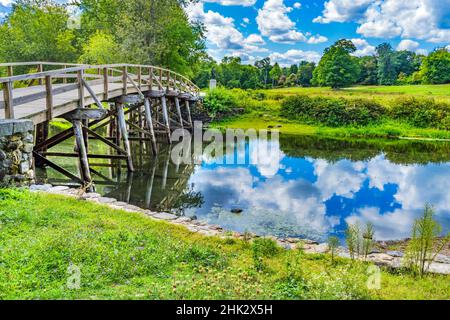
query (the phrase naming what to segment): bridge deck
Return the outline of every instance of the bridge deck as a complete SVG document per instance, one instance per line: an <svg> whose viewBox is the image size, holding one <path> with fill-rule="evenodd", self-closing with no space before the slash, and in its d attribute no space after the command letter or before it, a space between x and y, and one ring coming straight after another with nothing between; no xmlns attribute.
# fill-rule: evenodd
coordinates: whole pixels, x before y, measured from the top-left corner
<svg viewBox="0 0 450 320"><path fill-rule="evenodd" d="M123 64L115 65L97 65L93 66L38 62L30 62L28 63L20 63L0 64L0 68L7 68L8 77L0 78L0 83L4 89L0 91L0 119L10 118L19 119L30 119L37 124L59 117L78 108L83 108L90 105L96 105L101 108L100 102L124 96L135 94L141 95L147 91L153 90L164 91L171 95L186 94L198 97L199 89L190 80L183 76L169 70L152 66ZM13 74L14 68L26 68L36 63L40 72L35 72L18 75ZM54 70L42 71L47 65Z"/></svg>
<svg viewBox="0 0 450 320"><path fill-rule="evenodd" d="M47 101L45 96L36 100L14 105L14 119L31 119L36 124L47 121ZM53 118L57 118L66 113L77 109L79 104L79 96L78 89L61 93L53 94ZM14 89L14 99L24 98L36 94L43 93L46 89L44 85L24 88L18 88ZM108 93L109 99L117 98L123 95L123 83L110 83ZM90 86L100 101L103 101L104 88L103 84ZM86 90L84 93L85 105L90 105L96 102ZM55 84L52 89L60 89L71 86L66 84ZM136 94L139 92L132 86L127 88L128 94ZM5 119L5 108L0 108L0 119ZM0 105L4 105L4 93L0 91ZM141 86L141 91L145 92L151 89L147 86ZM157 87L153 87L152 90L157 90Z"/></svg>

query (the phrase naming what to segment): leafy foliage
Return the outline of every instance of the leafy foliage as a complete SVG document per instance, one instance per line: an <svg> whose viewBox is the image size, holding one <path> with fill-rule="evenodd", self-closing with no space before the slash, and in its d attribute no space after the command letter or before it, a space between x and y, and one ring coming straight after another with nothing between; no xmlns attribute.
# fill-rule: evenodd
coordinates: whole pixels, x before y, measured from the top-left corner
<svg viewBox="0 0 450 320"><path fill-rule="evenodd" d="M330 250L331 256L331 263L333 264L335 263L335 259L336 251L338 248L340 243L339 238L336 237L336 236L332 236L328 238L328 245Z"/></svg>
<svg viewBox="0 0 450 320"><path fill-rule="evenodd" d="M435 84L450 83L450 53L447 49L443 48L433 51L429 56L424 59L423 64L421 70L421 74L423 75L423 79L425 83Z"/></svg>
<svg viewBox="0 0 450 320"><path fill-rule="evenodd" d="M78 50L76 35L74 31L69 29L67 24L69 16L64 7L60 5L52 3L37 4L29 1L21 4L14 5L11 12L0 26L0 61L67 61L65 62L75 61Z"/></svg>
<svg viewBox="0 0 450 320"><path fill-rule="evenodd" d="M333 127L353 125L356 126L362 126L378 122L385 113L385 109L379 104L373 101L360 99L356 100L350 100L342 98L334 99L335 98L312 97L301 95L297 95L285 99L282 103L281 112L284 116L292 119L303 120L328 126Z"/></svg>
<svg viewBox="0 0 450 320"><path fill-rule="evenodd" d="M79 58L79 62L87 64L111 64L117 62L119 59L118 55L116 51L118 46L114 38L109 34L98 31L91 36L87 43L83 44L83 53Z"/></svg>
<svg viewBox="0 0 450 320"><path fill-rule="evenodd" d="M190 23L183 7L189 1L169 0L83 0L74 3L81 9L81 23L79 29L69 28L70 15L65 6L52 1L22 0L14 4L12 11L0 26L0 61L48 61L98 63L128 63L160 65L190 76L197 72L200 60L205 54L204 29L201 25Z"/></svg>
<svg viewBox="0 0 450 320"><path fill-rule="evenodd" d="M326 49L324 54L318 66L314 71L312 83L321 86L329 86L333 88L339 88L348 86L354 84L358 79L360 69L356 58L351 56L350 54L356 51L356 47L351 41L345 40L339 40L332 46Z"/></svg>
<svg viewBox="0 0 450 320"><path fill-rule="evenodd" d="M216 88L216 89L209 91L206 96L204 100L203 104L205 108L209 114L214 116L218 113L224 112L228 112L235 108L237 104L237 100L235 96L232 92L222 88Z"/></svg>
<svg viewBox="0 0 450 320"><path fill-rule="evenodd" d="M416 127L425 128L437 128L446 130L450 130L450 104L442 102L438 102L433 99L420 99L412 97L408 97L406 98L400 98L395 100L392 105L390 112L391 118L398 120L402 120Z"/></svg>
<svg viewBox="0 0 450 320"><path fill-rule="evenodd" d="M368 222L363 229L359 223L349 224L347 228L345 233L347 246L349 250L352 259L362 257L366 259L372 249L374 241L374 229L372 223Z"/></svg>
<svg viewBox="0 0 450 320"><path fill-rule="evenodd" d="M431 264L436 257L449 242L450 240L450 234L441 240L435 240L442 233L442 226L436 221L434 219L435 212L433 207L429 204L427 204L421 217L415 220L412 231L412 236L407 249L406 262L406 266L413 271L416 275L423 276L428 272Z"/></svg>

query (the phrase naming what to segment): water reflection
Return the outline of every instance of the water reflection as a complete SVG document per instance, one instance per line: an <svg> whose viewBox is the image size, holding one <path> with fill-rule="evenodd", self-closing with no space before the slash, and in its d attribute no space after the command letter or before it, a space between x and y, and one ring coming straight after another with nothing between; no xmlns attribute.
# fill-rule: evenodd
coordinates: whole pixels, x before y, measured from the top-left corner
<svg viewBox="0 0 450 320"><path fill-rule="evenodd" d="M279 158L271 159L270 152L265 155L266 145L258 140L247 141L244 148L236 148L234 157L245 157L247 164L235 165L226 164L226 154L222 155L223 159L205 158L201 165L183 164L176 165L170 159L170 148L163 149L156 159L142 152L142 146L136 145L136 161L140 166L140 170L125 179L118 178L118 184L101 186L100 190L103 194L144 207L162 211L169 211L218 224L230 230L254 232L261 235L271 234L279 236L304 237L323 240L331 233L342 237L347 222L370 221L375 225L377 239L400 239L408 236L413 222L428 201L436 207L438 220L443 224L446 231L450 230L450 144L401 141L354 141L282 136L279 142L272 143L270 147L279 150ZM271 161L266 161L262 164L251 164L256 153ZM233 214L232 209L243 209L242 214Z"/></svg>

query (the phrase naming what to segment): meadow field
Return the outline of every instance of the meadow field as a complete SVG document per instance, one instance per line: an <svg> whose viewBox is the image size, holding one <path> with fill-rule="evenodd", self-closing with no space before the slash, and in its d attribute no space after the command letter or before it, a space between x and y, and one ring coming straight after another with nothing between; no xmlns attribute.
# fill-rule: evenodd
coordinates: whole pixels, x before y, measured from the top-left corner
<svg viewBox="0 0 450 320"><path fill-rule="evenodd" d="M442 85L415 85L393 86L358 86L336 90L325 87L305 87L283 88L264 90L269 96L278 95L282 95L287 96L301 94L316 96L341 97L350 98L367 98L374 99L381 102L385 102L390 101L396 98L407 96L412 96L420 98L433 98L439 101L450 102L450 84L446 84Z"/></svg>
<svg viewBox="0 0 450 320"><path fill-rule="evenodd" d="M292 134L314 134L337 137L382 138L402 138L446 140L450 138L450 131L446 128L431 126L421 126L409 121L405 121L385 116L375 122L362 125L329 126L313 121L306 121L295 119L282 113L282 106L284 100L297 96L318 97L332 100L342 98L350 101L357 100L363 100L370 103L374 102L389 110L398 103L402 103L404 108L408 109L407 99L415 99L420 109L417 113L417 105L411 107L411 117L418 119L425 118L435 118L440 111L428 110L426 105L430 103L443 106L447 115L450 104L450 84L444 85L386 86L358 86L337 90L321 87L298 87L248 91L237 89L230 90L220 89L235 98L235 102L244 112L236 116L227 117L213 123L213 126L222 129L228 128L261 129L276 127L283 133Z"/></svg>

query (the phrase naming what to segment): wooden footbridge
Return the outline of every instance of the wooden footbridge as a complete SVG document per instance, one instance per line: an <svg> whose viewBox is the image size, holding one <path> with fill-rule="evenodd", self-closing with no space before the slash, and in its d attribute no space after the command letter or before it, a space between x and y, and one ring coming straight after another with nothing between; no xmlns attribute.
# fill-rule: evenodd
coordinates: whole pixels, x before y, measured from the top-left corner
<svg viewBox="0 0 450 320"><path fill-rule="evenodd" d="M125 64L101 65L87 65L39 62L25 62L0 64L0 73L8 76L0 78L0 83L3 88L0 98L0 119L31 119L35 125L35 145L34 150L35 166L48 166L87 188L92 188L92 174L97 173L89 164L89 159L114 159L126 161L129 172L134 170L129 140L136 139L150 141L152 152L157 153L157 135L163 135L169 145L172 130L180 128L189 130L193 127L191 109L199 98L199 88L185 77L167 69L152 66ZM47 157L68 157L79 158L80 176L75 175L52 161ZM56 118L63 118L71 123L72 127L49 138L48 122ZM89 149L89 138L98 140L115 150L114 154L90 154ZM49 149L75 136L75 153L50 152Z"/></svg>

